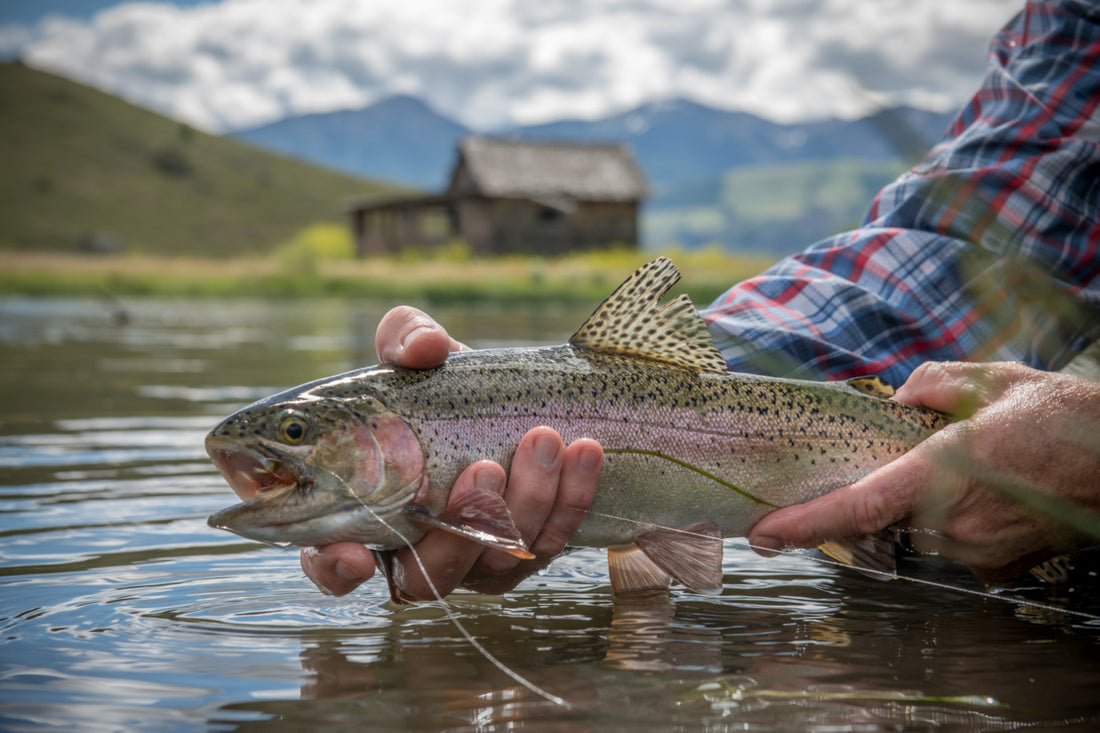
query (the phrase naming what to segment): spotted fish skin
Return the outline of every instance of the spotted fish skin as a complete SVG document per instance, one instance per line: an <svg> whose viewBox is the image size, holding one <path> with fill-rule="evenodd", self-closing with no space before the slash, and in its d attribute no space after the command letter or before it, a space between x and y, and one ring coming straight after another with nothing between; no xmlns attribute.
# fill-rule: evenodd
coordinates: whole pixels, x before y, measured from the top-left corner
<svg viewBox="0 0 1100 733"><path fill-rule="evenodd" d="M905 453L949 422L942 414L865 394L847 385L730 374L687 296L657 302L679 275L666 259L643 267L601 305L567 344L561 346L470 351L451 354L442 366L421 371L383 364L312 382L273 396L234 414L211 432L207 444L212 457L243 498L266 482L280 488L211 517L211 524L263 540L315 544L350 539L389 551L421 537L428 521L445 517L450 490L461 470L477 460L492 459L509 469L514 450L528 429L547 424L568 442L585 436L601 442L606 461L593 505L570 544L598 547L630 543L649 527L675 528L706 520L723 536L743 536L758 518L779 507L800 503L847 484ZM307 521L294 524L292 513L274 513L300 496ZM288 446L277 432L300 418L303 424ZM330 504L317 504L316 497L332 496ZM371 507L384 521L356 505ZM455 518L439 519L454 529Z"/></svg>
<svg viewBox="0 0 1100 733"><path fill-rule="evenodd" d="M845 485L903 454L947 422L937 413L863 395L844 386L730 374L698 373L628 356L604 354L566 345L557 347L463 352L451 355L445 365L435 369L376 368L343 377L334 388L323 384L283 397L283 405L335 400L354 404L365 396L403 418L421 441L428 483L444 492L468 464L487 457L508 468L516 445L529 429L543 424L555 428L567 443L583 436L597 440L605 448L605 465L593 508L572 543L596 546L628 542L642 523L676 527L701 519L714 519L725 536L741 536L759 518L776 507L799 503Z"/></svg>

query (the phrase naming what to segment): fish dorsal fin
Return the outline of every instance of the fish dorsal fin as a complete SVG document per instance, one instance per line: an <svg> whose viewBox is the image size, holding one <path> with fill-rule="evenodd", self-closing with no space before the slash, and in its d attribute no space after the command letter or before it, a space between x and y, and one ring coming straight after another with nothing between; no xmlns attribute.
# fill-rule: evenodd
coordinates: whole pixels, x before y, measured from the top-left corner
<svg viewBox="0 0 1100 733"><path fill-rule="evenodd" d="M864 394L883 399L889 399L894 395L895 391L893 387L879 376L870 376L858 377L847 380L847 384L851 387Z"/></svg>
<svg viewBox="0 0 1100 733"><path fill-rule="evenodd" d="M655 360L696 371L725 374L727 367L703 320L686 294L682 294L663 304L658 301L681 278L678 270L669 259L661 257L641 267L615 290L582 325L568 342L574 346L605 353L622 354Z"/></svg>

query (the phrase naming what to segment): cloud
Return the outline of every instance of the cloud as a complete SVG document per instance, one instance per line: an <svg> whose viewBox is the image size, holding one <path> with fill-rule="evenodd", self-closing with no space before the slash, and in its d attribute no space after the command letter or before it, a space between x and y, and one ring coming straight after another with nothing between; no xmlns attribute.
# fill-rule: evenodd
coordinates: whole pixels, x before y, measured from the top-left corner
<svg viewBox="0 0 1100 733"><path fill-rule="evenodd" d="M124 3L82 22L49 17L32 27L0 26L0 48L20 48L27 63L87 82L194 125L216 131L260 124L288 115L355 107L396 92L422 96L439 110L479 129L573 116L590 117L617 112L648 101L682 96L725 109L740 109L782 121L861 114L879 102L909 102L943 109L961 103L979 80L989 39L1018 6L1004 0L695 0L540 0L481 0L472 3L449 0L228 0L184 9L163 3Z"/></svg>

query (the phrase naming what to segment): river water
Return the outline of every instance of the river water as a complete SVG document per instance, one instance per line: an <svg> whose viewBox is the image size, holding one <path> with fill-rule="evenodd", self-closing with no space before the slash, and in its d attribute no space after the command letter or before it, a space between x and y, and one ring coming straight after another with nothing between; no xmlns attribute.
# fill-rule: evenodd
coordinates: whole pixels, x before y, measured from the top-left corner
<svg viewBox="0 0 1100 733"><path fill-rule="evenodd" d="M384 305L341 301L214 301L7 299L0 308L0 730L162 731L301 730L708 730L712 731L1089 730L1100 726L1100 614L1095 577L1054 593L1026 585L984 596L965 572L935 557L911 560L900 568L911 580L880 581L825 564L809 552L762 560L737 539L727 541L724 593L714 598L679 592L668 598L616 602L611 596L602 551L584 550L563 557L504 598L458 592L449 598L450 613L502 664L570 704L558 706L517 685L468 642L439 603L397 608L388 603L384 582L376 578L345 598L323 596L301 574L296 551L270 548L206 527L205 516L236 501L203 453L203 434L230 411L284 387L373 362L373 329ZM543 307L435 310L457 336L476 346L561 342L586 313ZM1014 597L1038 600L1076 613L1015 602Z"/></svg>

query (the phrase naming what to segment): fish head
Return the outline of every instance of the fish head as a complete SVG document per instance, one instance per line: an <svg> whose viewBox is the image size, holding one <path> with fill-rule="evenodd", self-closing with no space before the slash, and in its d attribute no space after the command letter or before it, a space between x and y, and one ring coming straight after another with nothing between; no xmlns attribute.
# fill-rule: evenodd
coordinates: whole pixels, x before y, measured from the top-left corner
<svg viewBox="0 0 1100 733"><path fill-rule="evenodd" d="M348 540L382 549L403 544L401 511L414 499L424 480L424 456L418 438L408 424L375 399L360 395L356 399L312 396L265 400L236 412L213 429L205 439L206 450L216 467L243 503L218 511L207 520L211 526L264 542L308 546Z"/></svg>

